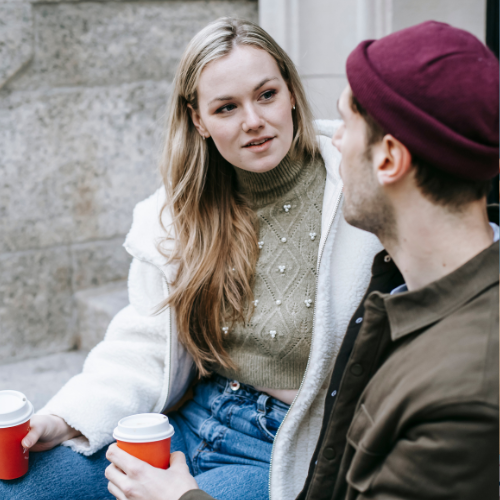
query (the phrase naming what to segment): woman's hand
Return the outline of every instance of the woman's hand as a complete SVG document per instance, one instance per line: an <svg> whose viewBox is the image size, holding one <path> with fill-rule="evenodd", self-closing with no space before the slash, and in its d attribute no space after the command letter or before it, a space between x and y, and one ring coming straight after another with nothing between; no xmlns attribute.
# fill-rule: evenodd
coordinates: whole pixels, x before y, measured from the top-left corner
<svg viewBox="0 0 500 500"><path fill-rule="evenodd" d="M22 446L27 449L34 452L46 451L55 447L64 441L80 435L81 433L72 428L60 417L53 415L35 415L31 417L30 427L30 431L22 441Z"/></svg>
<svg viewBox="0 0 500 500"><path fill-rule="evenodd" d="M138 459L120 449L116 444L112 444L108 449L106 456L112 464L105 470L105 476L109 480L108 491L119 500L177 500L186 492L198 488L196 481L191 475L184 456L182 452L171 453L170 468L166 470L153 467L145 462Z"/></svg>

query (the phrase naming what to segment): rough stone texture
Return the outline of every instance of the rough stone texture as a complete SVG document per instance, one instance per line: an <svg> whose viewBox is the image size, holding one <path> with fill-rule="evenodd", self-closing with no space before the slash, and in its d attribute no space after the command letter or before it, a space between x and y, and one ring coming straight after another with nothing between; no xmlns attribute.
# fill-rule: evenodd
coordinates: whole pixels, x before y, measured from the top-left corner
<svg viewBox="0 0 500 500"><path fill-rule="evenodd" d="M113 317L122 309L128 305L129 301L126 281L116 283L112 283L100 287L78 292L75 295L77 305L79 340L79 348L89 351L103 339L110 322Z"/></svg>
<svg viewBox="0 0 500 500"><path fill-rule="evenodd" d="M0 363L14 359L28 357L35 352L41 354L55 351L61 348L70 349L75 343L74 315L73 298L71 292L71 276L72 272L70 252L67 247L55 247L50 249L34 250L25 252L9 253L0 255L0 327L1 331L0 350Z"/></svg>
<svg viewBox="0 0 500 500"><path fill-rule="evenodd" d="M41 409L56 392L73 376L81 371L87 352L83 351L72 351L44 356L39 358L11 363L0 366L0 390L16 390L24 393L34 406L35 411Z"/></svg>
<svg viewBox="0 0 500 500"><path fill-rule="evenodd" d="M72 289L75 291L88 289L91 287L97 287L101 285L123 279L128 273L131 257L122 246L123 242L122 236L111 240L95 241L72 245L71 249L73 274L72 275Z"/></svg>
<svg viewBox="0 0 500 500"><path fill-rule="evenodd" d="M0 3L0 88L2 87L29 63L33 55L33 27L31 11L31 5L27 3L16 3Z"/></svg>
<svg viewBox="0 0 500 500"><path fill-rule="evenodd" d="M68 89L52 91L0 92L0 243L0 252L21 250L125 235L130 225L132 210L135 204L155 190L159 183L159 177L156 172L156 159L169 86L166 82L142 82L111 87Z"/></svg>
<svg viewBox="0 0 500 500"><path fill-rule="evenodd" d="M233 15L257 21L257 2L248 0L168 1L29 2L22 0L0 1L0 88L0 145L0 363L72 348L78 334L75 292L127 278L130 257L120 247L131 224L133 206L157 188L161 183L156 169L171 81L182 52L189 39L209 21L225 15Z"/></svg>
<svg viewBox="0 0 500 500"><path fill-rule="evenodd" d="M141 80L172 80L183 51L191 38L211 20L228 15L234 15L245 18L255 18L256 4L252 2L236 2L220 1L198 2L170 1L152 3L130 2L55 4L46 4L35 7L34 14L38 31L36 54L34 61L20 80L12 83L12 88L36 88L48 86L104 85Z"/></svg>

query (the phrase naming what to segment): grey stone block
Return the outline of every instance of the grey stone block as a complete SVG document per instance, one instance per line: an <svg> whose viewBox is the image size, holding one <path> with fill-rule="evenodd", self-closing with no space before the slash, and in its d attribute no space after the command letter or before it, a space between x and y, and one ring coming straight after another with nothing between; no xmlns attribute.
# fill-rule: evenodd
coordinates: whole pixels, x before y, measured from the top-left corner
<svg viewBox="0 0 500 500"><path fill-rule="evenodd" d="M37 30L37 50L33 62L23 75L8 87L14 89L30 89L39 87L106 85L143 80L171 80L187 43L197 32L212 20L229 15L257 21L257 1L214 1L126 2L96 2L49 4L45 3L34 7Z"/></svg>
<svg viewBox="0 0 500 500"><path fill-rule="evenodd" d="M133 208L137 202L150 195L161 183L156 167L163 129L163 118L170 86L165 82L144 82L113 87L64 90L53 92L0 92L0 235L0 253L90 240L107 239L126 234L131 224Z"/></svg>
<svg viewBox="0 0 500 500"><path fill-rule="evenodd" d="M73 376L80 373L87 354L85 351L70 351L7 364L0 366L0 390L16 390L25 394L37 410L41 409L56 392Z"/></svg>
<svg viewBox="0 0 500 500"><path fill-rule="evenodd" d="M18 73L27 66L33 55L33 25L32 20L31 5L27 3L13 2L15 3L0 3L0 89Z"/></svg>
<svg viewBox="0 0 500 500"><path fill-rule="evenodd" d="M78 317L79 345L81 349L90 350L103 339L109 324L113 317L122 309L127 306L129 302L128 298L127 281L113 283L100 287L78 292L75 295L77 305Z"/></svg>
<svg viewBox="0 0 500 500"><path fill-rule="evenodd" d="M127 279L131 256L127 253L123 247L124 236L121 236L110 240L89 242L71 245L72 263L72 290L77 291L100 286L108 283Z"/></svg>
<svg viewBox="0 0 500 500"><path fill-rule="evenodd" d="M48 249L0 255L0 363L68 349L75 345L75 332L73 314L73 302L71 286L71 257L66 247Z"/></svg>

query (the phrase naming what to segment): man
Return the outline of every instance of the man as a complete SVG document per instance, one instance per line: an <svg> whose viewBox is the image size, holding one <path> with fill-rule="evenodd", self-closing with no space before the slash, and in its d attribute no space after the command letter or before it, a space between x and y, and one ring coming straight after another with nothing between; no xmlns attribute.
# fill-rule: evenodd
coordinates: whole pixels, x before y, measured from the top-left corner
<svg viewBox="0 0 500 500"><path fill-rule="evenodd" d="M495 223L490 224L485 203L491 180L498 171L498 64L493 54L469 33L440 23L428 22L393 34L377 41L362 42L347 60L348 85L338 102L344 125L332 139L342 153L341 174L345 184L344 214L348 223L377 235L387 251L376 256L367 298L353 317L333 371L321 434L304 487L297 500L427 499L484 500L496 497L496 443L498 432L498 208L489 212ZM203 500L212 498L197 489L181 454L173 454L171 470L172 488L163 498L187 500Z"/></svg>
<svg viewBox="0 0 500 500"><path fill-rule="evenodd" d="M429 22L401 31L374 42L362 42L347 60L348 85L338 103L345 126L332 139L342 153L341 175L344 181L344 215L348 223L376 234L404 277L405 284L389 294L372 293L365 303L364 322L346 366L333 410L325 418L325 424L308 479L299 499L496 499L496 445L498 433L498 241L498 207L490 212L496 224L489 225L486 206L489 181L498 171L498 62L491 52L469 33L439 23Z"/></svg>

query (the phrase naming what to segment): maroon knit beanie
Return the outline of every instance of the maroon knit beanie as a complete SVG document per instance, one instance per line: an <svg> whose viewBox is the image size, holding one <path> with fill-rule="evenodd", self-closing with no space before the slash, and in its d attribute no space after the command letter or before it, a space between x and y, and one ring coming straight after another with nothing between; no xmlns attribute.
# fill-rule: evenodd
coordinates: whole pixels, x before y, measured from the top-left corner
<svg viewBox="0 0 500 500"><path fill-rule="evenodd" d="M473 180L486 180L495 176L499 169L499 64L493 53L471 34L443 23L429 21L424 23L399 31L378 40L368 40L360 43L349 56L347 62L347 76L352 92L360 103L386 131L402 142L412 153L439 169L461 178Z"/></svg>

